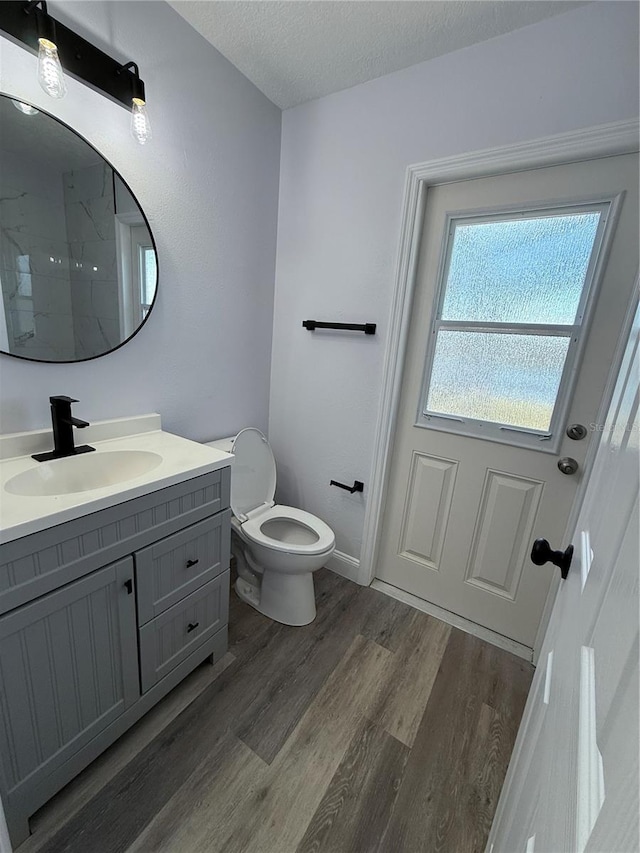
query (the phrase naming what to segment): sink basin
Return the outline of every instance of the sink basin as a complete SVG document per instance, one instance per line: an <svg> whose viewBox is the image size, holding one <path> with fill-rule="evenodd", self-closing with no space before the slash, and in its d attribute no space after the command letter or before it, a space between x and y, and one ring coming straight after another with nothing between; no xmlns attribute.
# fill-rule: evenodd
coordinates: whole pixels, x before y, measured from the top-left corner
<svg viewBox="0 0 640 853"><path fill-rule="evenodd" d="M96 452L40 463L35 467L16 475L6 482L5 490L11 494L36 497L73 494L120 484L145 474L157 467L162 461L163 457L153 452L138 450L122 450Z"/></svg>

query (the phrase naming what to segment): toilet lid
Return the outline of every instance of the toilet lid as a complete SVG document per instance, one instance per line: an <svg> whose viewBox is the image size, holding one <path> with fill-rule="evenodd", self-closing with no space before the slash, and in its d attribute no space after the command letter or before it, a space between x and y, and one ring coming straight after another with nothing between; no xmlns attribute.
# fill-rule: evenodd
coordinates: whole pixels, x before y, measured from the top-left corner
<svg viewBox="0 0 640 853"><path fill-rule="evenodd" d="M253 510L267 503L272 505L276 486L276 469L274 457L266 437L257 428L247 428L238 433L233 443L232 450L234 457L231 480L231 508L236 518L243 519Z"/></svg>

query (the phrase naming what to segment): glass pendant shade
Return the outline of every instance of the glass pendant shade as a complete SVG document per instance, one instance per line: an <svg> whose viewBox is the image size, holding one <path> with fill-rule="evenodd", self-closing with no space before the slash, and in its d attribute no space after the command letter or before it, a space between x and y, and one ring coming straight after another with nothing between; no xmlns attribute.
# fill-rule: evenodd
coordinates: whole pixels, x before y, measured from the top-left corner
<svg viewBox="0 0 640 853"><path fill-rule="evenodd" d="M142 145L146 144L152 137L151 127L148 116L145 101L139 98L133 98L132 103L131 134L138 143Z"/></svg>
<svg viewBox="0 0 640 853"><path fill-rule="evenodd" d="M48 39L40 38L39 43L38 66L38 80L43 90L52 97L58 99L62 98L66 93L66 85L62 68L59 58L56 45Z"/></svg>

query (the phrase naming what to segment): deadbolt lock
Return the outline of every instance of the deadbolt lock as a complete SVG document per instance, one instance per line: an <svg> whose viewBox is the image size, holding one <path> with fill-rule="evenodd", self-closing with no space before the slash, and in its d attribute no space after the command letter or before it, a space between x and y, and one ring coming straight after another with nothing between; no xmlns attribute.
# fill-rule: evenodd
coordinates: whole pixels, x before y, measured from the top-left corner
<svg viewBox="0 0 640 853"><path fill-rule="evenodd" d="M581 424L570 424L566 430L566 434L570 439L575 440L579 440L584 439L587 434L587 430L585 426Z"/></svg>

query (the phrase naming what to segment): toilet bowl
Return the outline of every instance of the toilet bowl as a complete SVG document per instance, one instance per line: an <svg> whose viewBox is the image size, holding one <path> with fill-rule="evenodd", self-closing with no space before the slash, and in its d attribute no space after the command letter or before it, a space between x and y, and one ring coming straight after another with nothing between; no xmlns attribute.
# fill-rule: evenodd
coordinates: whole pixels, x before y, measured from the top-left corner
<svg viewBox="0 0 640 853"><path fill-rule="evenodd" d="M232 553L236 561L238 573L235 589L240 598L268 617L287 625L298 626L309 624L316 616L315 597L312 573L323 566L335 549L335 537L330 527L314 515L297 508L275 504L276 469L274 457L266 437L256 428L246 428L233 437L207 443L208 445L234 454L234 462L231 468Z"/></svg>

